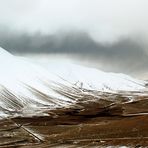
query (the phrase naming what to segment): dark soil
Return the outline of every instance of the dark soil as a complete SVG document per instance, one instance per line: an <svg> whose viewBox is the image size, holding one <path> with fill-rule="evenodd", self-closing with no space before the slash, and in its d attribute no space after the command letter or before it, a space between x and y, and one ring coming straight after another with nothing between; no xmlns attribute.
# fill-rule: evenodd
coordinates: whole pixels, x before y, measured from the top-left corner
<svg viewBox="0 0 148 148"><path fill-rule="evenodd" d="M134 147L136 148L141 147L148 147L148 102L147 98L130 103L122 103L112 104L108 101L92 102L86 103L82 108L72 107L54 110L46 113L49 113L49 116L33 117L24 118L20 117L2 120L0 122L0 148L11 147L20 148L45 148L52 147L59 148L63 147L67 148L82 147L105 147L110 146L117 147L121 146ZM82 104L79 101L78 105Z"/></svg>

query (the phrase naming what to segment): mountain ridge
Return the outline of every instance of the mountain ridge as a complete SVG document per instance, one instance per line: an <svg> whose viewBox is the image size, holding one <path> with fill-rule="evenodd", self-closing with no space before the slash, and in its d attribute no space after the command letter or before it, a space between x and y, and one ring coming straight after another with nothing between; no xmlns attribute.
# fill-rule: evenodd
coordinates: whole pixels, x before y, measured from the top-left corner
<svg viewBox="0 0 148 148"><path fill-rule="evenodd" d="M11 55L11 54L0 48L0 67L1 71L0 84L0 108L1 116L9 116L10 113L15 114L24 115L22 116L32 115L33 112L37 114L37 110L39 113L45 109L53 109L61 107L65 107L76 104L80 100L86 95L97 96L95 97L100 98L94 92L110 93L114 93L120 91L139 91L144 92L146 82L139 80L133 78L127 75L122 74L108 73L92 68L88 68L83 66L66 63L59 63L54 64L50 62L46 68L30 62L27 59Z"/></svg>

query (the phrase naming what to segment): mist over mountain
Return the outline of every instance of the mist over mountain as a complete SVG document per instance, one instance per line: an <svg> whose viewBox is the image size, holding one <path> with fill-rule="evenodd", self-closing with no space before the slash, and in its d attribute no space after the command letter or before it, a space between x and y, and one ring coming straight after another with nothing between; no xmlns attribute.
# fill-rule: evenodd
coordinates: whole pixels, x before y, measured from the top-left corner
<svg viewBox="0 0 148 148"><path fill-rule="evenodd" d="M68 58L74 57L76 60L87 61L87 63L94 63L90 66L98 65L102 65L103 70L127 73L147 73L148 69L147 62L148 64L148 32L147 28L148 24L148 8L147 10L148 0L126 0L122 1L114 0L106 1L108 0L77 0L73 1L65 0L60 1L56 0L36 0L14 0L11 2L7 0L0 0L0 45L11 53L22 54L26 53L30 54L66 54Z"/></svg>
<svg viewBox="0 0 148 148"><path fill-rule="evenodd" d="M116 54L118 56L126 56L131 55L135 56L140 54L140 56L146 55L145 54L145 46L138 41L128 37L119 39L119 41L112 43L103 43L95 41L88 33L84 32L77 32L59 33L51 35L43 35L39 33L34 34L20 33L10 32L6 34L2 34L1 32L0 41L0 45L8 50L8 51L13 52L20 52L26 53L24 52L41 53L65 53L92 54L96 55L96 53L100 53L98 54L106 56L110 55L111 56Z"/></svg>
<svg viewBox="0 0 148 148"><path fill-rule="evenodd" d="M12 31L8 33L1 33L0 38L0 45L7 50L12 53L17 53L21 54L28 53L34 53L38 54L42 53L51 54L62 54L73 55L80 60L83 56L83 60L86 59L89 61L95 60L95 61L100 63L104 63L107 68L107 66L111 66L110 64L111 62L113 67L115 71L120 71L117 69L123 69L124 71L128 71L133 72L137 70L142 71L144 71L148 69L147 65L148 61L148 57L146 49L146 45L137 38L121 38L117 41L112 43L104 43L96 41L91 37L88 33L80 31L70 32L61 33L61 32L55 34L49 35L44 35L40 33L31 34L27 33L23 33L13 32Z"/></svg>

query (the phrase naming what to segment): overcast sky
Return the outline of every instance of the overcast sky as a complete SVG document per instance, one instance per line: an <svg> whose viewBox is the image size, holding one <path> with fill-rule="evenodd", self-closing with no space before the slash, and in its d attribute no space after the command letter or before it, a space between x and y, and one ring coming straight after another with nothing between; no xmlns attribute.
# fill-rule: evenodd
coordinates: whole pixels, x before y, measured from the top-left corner
<svg viewBox="0 0 148 148"><path fill-rule="evenodd" d="M0 25L6 27L6 26L10 29L15 29L19 31L25 31L33 33L38 31L45 34L50 34L54 33L58 31L68 30L81 30L86 31L92 35L92 37L100 41L112 41L117 39L121 36L134 35L141 35L148 36L148 1L146 0L0 0Z"/></svg>
<svg viewBox="0 0 148 148"><path fill-rule="evenodd" d="M131 65L131 71L147 71L148 69L147 62L148 64L148 0L0 0L0 45L10 51L29 52L65 52L76 53L79 55L85 55L89 59L98 59L107 64L112 63L119 63L111 65L112 67L116 66L121 72ZM122 70L121 66L124 67Z"/></svg>

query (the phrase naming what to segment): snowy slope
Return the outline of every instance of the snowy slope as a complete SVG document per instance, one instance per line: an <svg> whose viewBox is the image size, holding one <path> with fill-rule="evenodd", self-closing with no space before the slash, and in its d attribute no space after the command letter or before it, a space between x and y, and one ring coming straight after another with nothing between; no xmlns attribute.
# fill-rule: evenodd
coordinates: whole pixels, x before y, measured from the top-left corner
<svg viewBox="0 0 148 148"><path fill-rule="evenodd" d="M78 65L61 63L57 63L55 64L49 64L48 66L48 70L57 75L66 81L67 81L72 84L73 84L78 87L84 89L92 90L111 91L137 91L145 88L145 82L140 80L135 79L127 75L118 73L110 73L104 72L100 70L94 68L90 68Z"/></svg>
<svg viewBox="0 0 148 148"><path fill-rule="evenodd" d="M48 67L44 68L40 66L33 63L28 62L26 59L18 57L12 55L0 47L0 116L8 116L15 113L18 114L30 115L35 112L37 113L38 109L53 108L67 106L67 105L75 103L76 99L80 96L84 89L87 90L105 91L107 92L123 90L124 91L137 91L145 89L145 84L143 81L137 80L129 76L122 74L107 73L99 70L71 64L60 63L52 64L54 63L49 63ZM70 93L75 96L73 100L68 94L66 93Z"/></svg>

